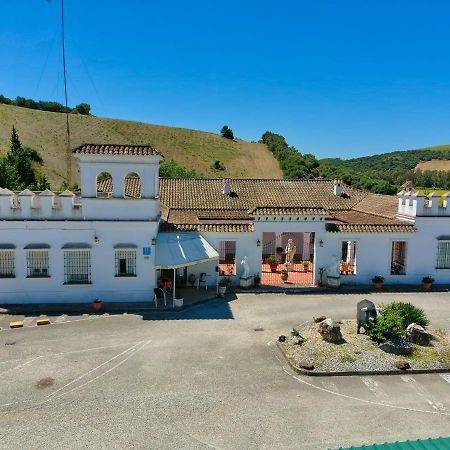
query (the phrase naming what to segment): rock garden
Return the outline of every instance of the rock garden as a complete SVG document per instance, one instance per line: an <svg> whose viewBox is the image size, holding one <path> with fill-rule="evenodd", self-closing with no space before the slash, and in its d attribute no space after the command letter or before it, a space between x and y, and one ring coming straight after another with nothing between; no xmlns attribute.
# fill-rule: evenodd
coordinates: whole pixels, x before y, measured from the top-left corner
<svg viewBox="0 0 450 450"><path fill-rule="evenodd" d="M400 373L405 371L416 372L439 371L450 371L450 339L445 330L433 329L424 311L409 303L397 302L375 306L371 301L363 300L357 304L356 320L337 321L325 316L315 318L311 321L294 327L290 332L278 337L278 345L293 368L298 371L311 374L329 374Z"/></svg>

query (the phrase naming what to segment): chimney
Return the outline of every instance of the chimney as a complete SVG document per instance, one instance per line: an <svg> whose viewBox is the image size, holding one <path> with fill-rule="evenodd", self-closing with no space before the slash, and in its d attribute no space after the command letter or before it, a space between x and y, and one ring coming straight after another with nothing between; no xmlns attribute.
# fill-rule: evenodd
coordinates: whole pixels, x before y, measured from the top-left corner
<svg viewBox="0 0 450 450"><path fill-rule="evenodd" d="M342 180L335 179L333 185L334 183L334 195L338 196L339 197L341 196L343 191L342 188Z"/></svg>
<svg viewBox="0 0 450 450"><path fill-rule="evenodd" d="M231 185L230 180L231 179L227 178L225 180L224 178L223 193L223 194L228 196L230 195L232 191L231 190Z"/></svg>

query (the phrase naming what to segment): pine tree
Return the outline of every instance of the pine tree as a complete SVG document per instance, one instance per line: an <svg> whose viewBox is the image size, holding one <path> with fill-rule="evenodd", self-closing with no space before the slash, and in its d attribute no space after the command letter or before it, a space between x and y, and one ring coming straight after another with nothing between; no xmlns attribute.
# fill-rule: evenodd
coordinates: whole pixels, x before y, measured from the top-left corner
<svg viewBox="0 0 450 450"><path fill-rule="evenodd" d="M18 134L14 126L13 125L12 129L10 145L10 151L13 153L15 153L21 149L22 149L22 145L19 138Z"/></svg>

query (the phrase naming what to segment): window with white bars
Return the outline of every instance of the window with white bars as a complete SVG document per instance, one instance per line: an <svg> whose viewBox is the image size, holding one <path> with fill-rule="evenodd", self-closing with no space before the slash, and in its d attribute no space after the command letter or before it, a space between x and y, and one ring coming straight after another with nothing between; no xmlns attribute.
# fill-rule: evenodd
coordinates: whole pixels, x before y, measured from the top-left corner
<svg viewBox="0 0 450 450"><path fill-rule="evenodd" d="M91 284L91 255L90 250L86 250L64 250L64 284Z"/></svg>
<svg viewBox="0 0 450 450"><path fill-rule="evenodd" d="M450 269L450 241L446 241L442 240L443 241L438 241L437 265L438 270L439 269Z"/></svg>
<svg viewBox="0 0 450 450"><path fill-rule="evenodd" d="M27 277L32 278L42 278L49 277L49 257L48 250L27 250Z"/></svg>
<svg viewBox="0 0 450 450"><path fill-rule="evenodd" d="M342 275L356 275L357 266L356 265L356 241L343 241L341 244L341 251L340 274Z"/></svg>
<svg viewBox="0 0 450 450"><path fill-rule="evenodd" d="M2 249L0 252L0 278L14 278L15 276L14 254L14 250L6 250Z"/></svg>
<svg viewBox="0 0 450 450"><path fill-rule="evenodd" d="M115 252L115 259L116 277L136 277L136 249L116 249Z"/></svg>
<svg viewBox="0 0 450 450"><path fill-rule="evenodd" d="M220 274L229 276L236 275L236 241L219 241L219 266Z"/></svg>
<svg viewBox="0 0 450 450"><path fill-rule="evenodd" d="M407 245L407 241L392 241L391 264L391 275L406 275L406 265Z"/></svg>

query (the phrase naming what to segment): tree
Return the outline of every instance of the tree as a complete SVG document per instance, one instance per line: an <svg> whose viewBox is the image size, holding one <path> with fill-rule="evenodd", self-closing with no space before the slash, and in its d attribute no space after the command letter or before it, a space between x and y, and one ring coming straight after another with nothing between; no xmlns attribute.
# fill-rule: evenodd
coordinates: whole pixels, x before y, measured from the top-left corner
<svg viewBox="0 0 450 450"><path fill-rule="evenodd" d="M18 151L22 149L22 145L19 138L17 131L13 125L12 130L10 144L10 150L13 154L18 152Z"/></svg>
<svg viewBox="0 0 450 450"><path fill-rule="evenodd" d="M77 105L76 105L74 109L77 113L84 115L90 115L91 106L89 104L85 103L81 103Z"/></svg>
<svg viewBox="0 0 450 450"><path fill-rule="evenodd" d="M227 139L234 139L234 135L232 129L231 129L226 125L224 125L221 130L221 136Z"/></svg>

